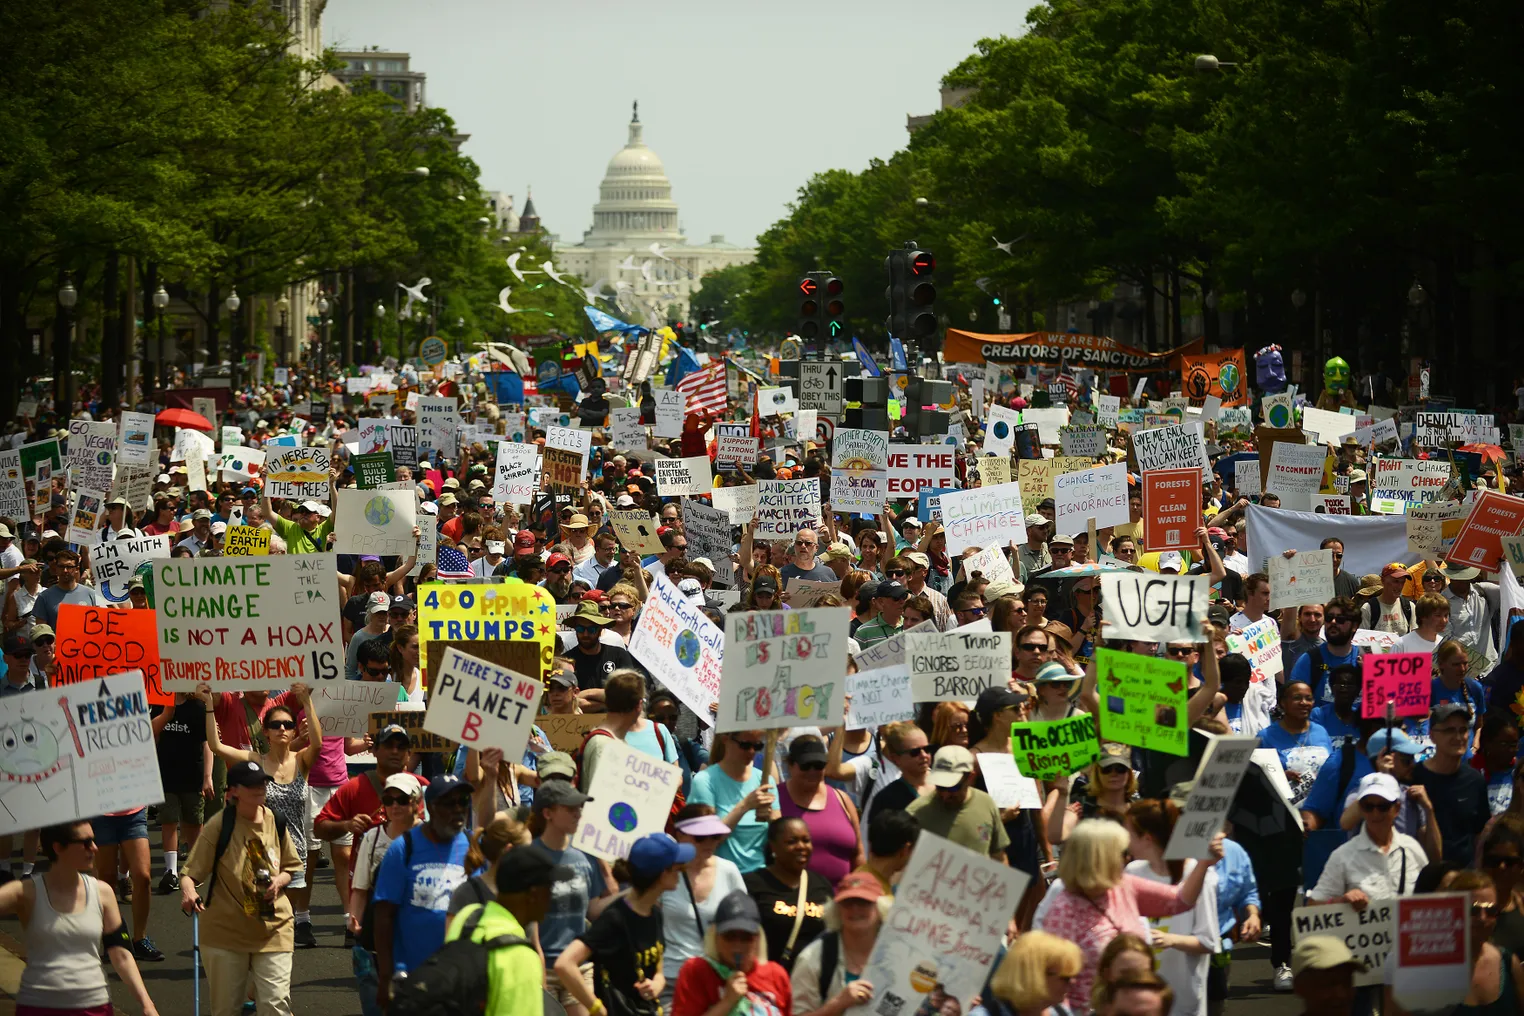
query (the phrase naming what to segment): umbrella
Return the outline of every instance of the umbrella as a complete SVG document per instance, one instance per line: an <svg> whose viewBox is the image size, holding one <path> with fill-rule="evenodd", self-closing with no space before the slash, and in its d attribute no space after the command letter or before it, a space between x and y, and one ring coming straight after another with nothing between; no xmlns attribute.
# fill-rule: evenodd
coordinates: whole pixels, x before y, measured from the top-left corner
<svg viewBox="0 0 1524 1016"><path fill-rule="evenodd" d="M213 431L213 424L200 414L180 407L175 407L164 410L156 415L155 420L158 425L208 431Z"/></svg>
<svg viewBox="0 0 1524 1016"><path fill-rule="evenodd" d="M1498 445L1482 443L1473 443L1457 447L1459 451L1468 452L1479 455L1483 462L1506 461L1505 451Z"/></svg>
<svg viewBox="0 0 1524 1016"><path fill-rule="evenodd" d="M1032 577L1036 579L1046 579L1061 580L1099 574L1107 572L1132 570L1132 566L1128 565L1113 557L1104 556L1099 562L1087 562L1048 571Z"/></svg>

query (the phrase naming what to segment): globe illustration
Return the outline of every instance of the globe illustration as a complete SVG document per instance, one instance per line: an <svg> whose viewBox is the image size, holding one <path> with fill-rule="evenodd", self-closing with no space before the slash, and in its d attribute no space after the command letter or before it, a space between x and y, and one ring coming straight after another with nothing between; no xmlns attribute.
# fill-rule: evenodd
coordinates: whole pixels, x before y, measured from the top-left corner
<svg viewBox="0 0 1524 1016"><path fill-rule="evenodd" d="M692 668L698 662L701 651L700 643L695 633L690 630L685 630L677 636L674 645L675 654L679 663L685 667Z"/></svg>
<svg viewBox="0 0 1524 1016"><path fill-rule="evenodd" d="M1235 394L1239 388L1240 376L1237 364L1232 362L1225 362L1220 366L1219 375L1219 384L1225 395Z"/></svg>
<svg viewBox="0 0 1524 1016"><path fill-rule="evenodd" d="M378 527L383 527L387 525L393 520L395 512L393 505L387 498L378 496L370 499L364 507L364 517L369 523Z"/></svg>
<svg viewBox="0 0 1524 1016"><path fill-rule="evenodd" d="M1010 433L1010 429L1008 423L1002 420L997 422L993 425L993 432L995 437L1004 440Z"/></svg>
<svg viewBox="0 0 1524 1016"><path fill-rule="evenodd" d="M628 803L619 802L610 807L609 814L609 822L617 830L621 832L629 832L635 829L638 823L638 817L635 811Z"/></svg>

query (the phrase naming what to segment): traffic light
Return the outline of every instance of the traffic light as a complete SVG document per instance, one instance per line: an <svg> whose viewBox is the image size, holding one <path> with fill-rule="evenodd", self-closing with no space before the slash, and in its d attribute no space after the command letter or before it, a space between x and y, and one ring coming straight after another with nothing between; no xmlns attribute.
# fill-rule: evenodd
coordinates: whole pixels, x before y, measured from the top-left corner
<svg viewBox="0 0 1524 1016"><path fill-rule="evenodd" d="M918 249L914 241L909 241L902 250L891 251L885 263L891 280L886 295L890 304L890 316L885 320L888 333L903 340L915 342L921 353L932 353L939 349L938 324L934 308L936 290L932 278L935 268L935 257L930 253Z"/></svg>
<svg viewBox="0 0 1524 1016"><path fill-rule="evenodd" d="M806 340L812 342L818 339L822 331L822 320L820 295L821 285L813 272L798 282L799 300L797 334Z"/></svg>
<svg viewBox="0 0 1524 1016"><path fill-rule="evenodd" d="M839 278L831 276L824 280L824 304L823 308L824 332L827 338L834 339L842 338L845 330L844 315L844 304L842 298L844 286Z"/></svg>

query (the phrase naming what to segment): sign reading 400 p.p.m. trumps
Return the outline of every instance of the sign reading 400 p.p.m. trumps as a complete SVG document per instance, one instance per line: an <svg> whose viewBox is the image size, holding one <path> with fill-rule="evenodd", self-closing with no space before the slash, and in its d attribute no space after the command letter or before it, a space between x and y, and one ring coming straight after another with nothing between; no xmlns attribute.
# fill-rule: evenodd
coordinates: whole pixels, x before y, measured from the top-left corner
<svg viewBox="0 0 1524 1016"><path fill-rule="evenodd" d="M433 641L516 641L537 643L541 652L541 669L548 668L553 658L556 625L555 600L545 589L518 581L511 581L500 585L455 586L443 583L423 583L418 588L419 626L421 660L426 664L429 657L428 644Z"/></svg>
<svg viewBox="0 0 1524 1016"><path fill-rule="evenodd" d="M209 682L215 690L276 688L340 676L344 656L335 560L331 553L250 558L168 559L152 561L152 593L157 614L163 688L167 691L192 691L200 682Z"/></svg>

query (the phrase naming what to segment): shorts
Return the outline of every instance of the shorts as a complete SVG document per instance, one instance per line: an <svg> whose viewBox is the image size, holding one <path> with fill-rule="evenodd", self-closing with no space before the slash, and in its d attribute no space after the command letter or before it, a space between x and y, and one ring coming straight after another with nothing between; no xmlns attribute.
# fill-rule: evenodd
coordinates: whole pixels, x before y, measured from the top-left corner
<svg viewBox="0 0 1524 1016"><path fill-rule="evenodd" d="M308 848L309 852L321 849L325 842L315 836L315 820L318 815L339 788L313 786L308 784L309 806L305 820L306 826L304 832L308 839ZM353 842L353 833L348 832L328 842L338 846L350 846Z"/></svg>
<svg viewBox="0 0 1524 1016"><path fill-rule="evenodd" d="M576 997L567 991L553 969L548 968L546 976L546 990L565 1008L581 1004ZM595 994L594 981L594 966L592 962L581 964L579 971L584 986L589 994Z"/></svg>
<svg viewBox="0 0 1524 1016"><path fill-rule="evenodd" d="M91 819L92 832L98 846L109 846L140 839L148 840L147 811L146 807L126 815L118 816L98 816Z"/></svg>
<svg viewBox="0 0 1524 1016"><path fill-rule="evenodd" d="M113 1016L114 1011L112 1003L108 1002L98 1006L78 1008L60 1008L35 1006L24 1003L17 1003L14 1011L17 1016Z"/></svg>
<svg viewBox="0 0 1524 1016"><path fill-rule="evenodd" d="M192 825L202 825L204 819L205 799L199 791L190 792L166 792L164 801L159 807L159 819L162 824L186 823Z"/></svg>

